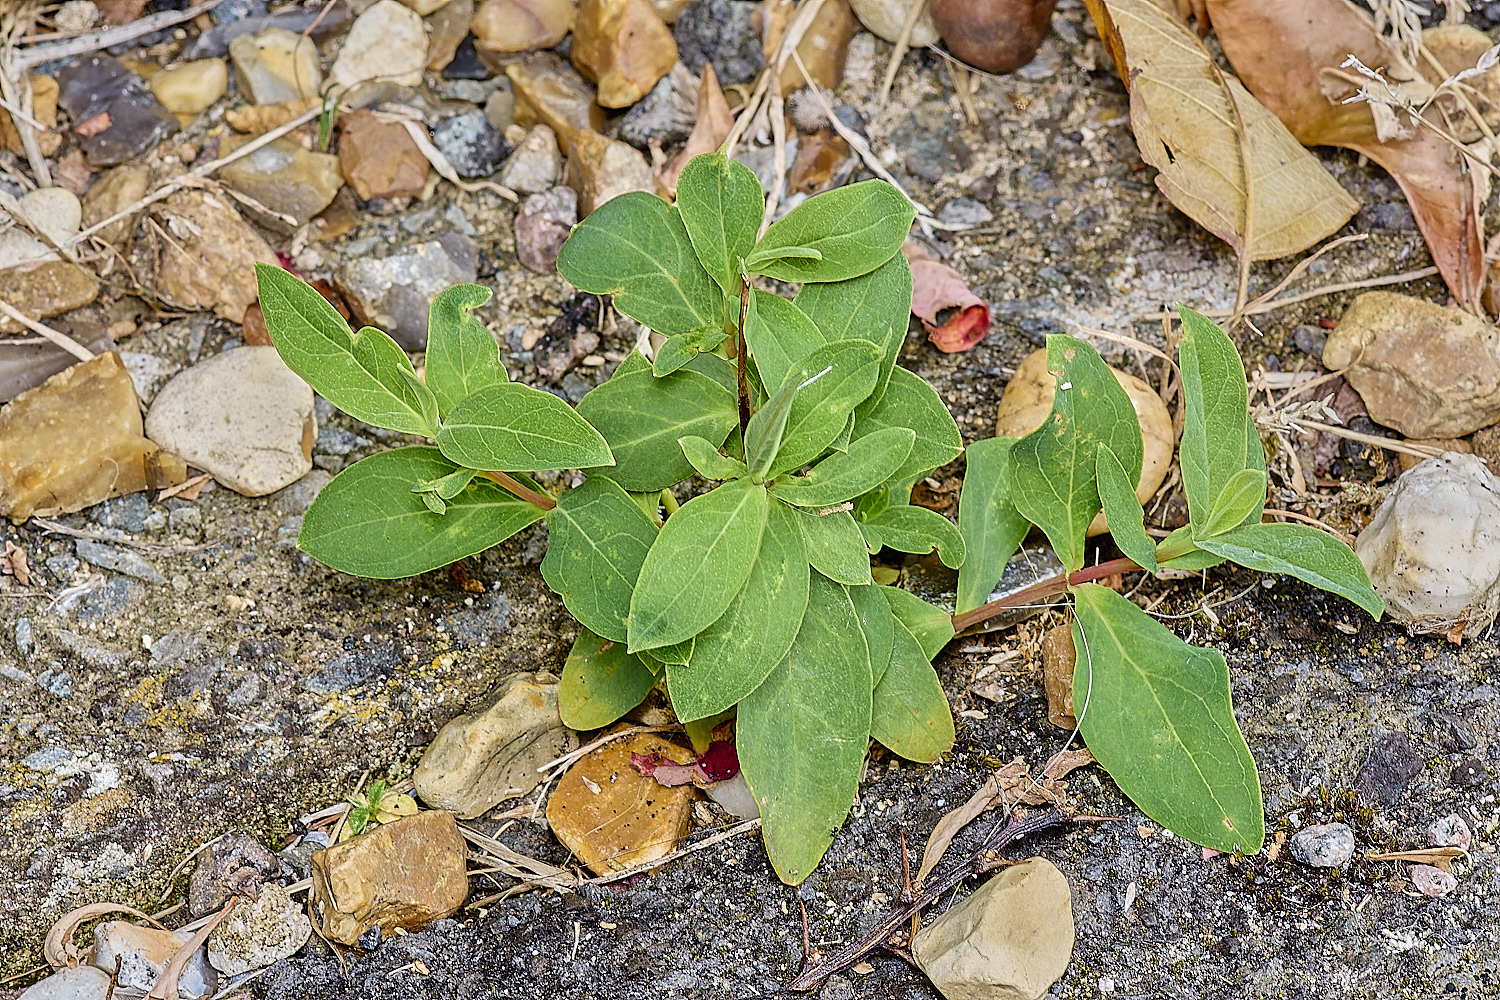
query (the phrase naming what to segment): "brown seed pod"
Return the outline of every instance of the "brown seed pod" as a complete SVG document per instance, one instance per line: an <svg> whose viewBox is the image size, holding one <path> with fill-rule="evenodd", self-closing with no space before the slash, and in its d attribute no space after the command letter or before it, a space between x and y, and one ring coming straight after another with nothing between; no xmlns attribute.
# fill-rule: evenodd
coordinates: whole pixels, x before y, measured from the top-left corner
<svg viewBox="0 0 1500 1000"><path fill-rule="evenodd" d="M928 5L940 35L950 53L964 62L989 73L1010 73L1032 60L1048 29L1056 0L930 0Z"/></svg>

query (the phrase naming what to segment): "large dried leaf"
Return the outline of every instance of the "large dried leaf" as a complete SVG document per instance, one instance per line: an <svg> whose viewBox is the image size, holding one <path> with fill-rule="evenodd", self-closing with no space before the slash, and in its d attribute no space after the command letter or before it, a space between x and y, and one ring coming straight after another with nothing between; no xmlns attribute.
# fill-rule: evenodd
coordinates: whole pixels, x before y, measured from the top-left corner
<svg viewBox="0 0 1500 1000"><path fill-rule="evenodd" d="M1222 73L1198 37L1180 21L1148 0L1087 0L1130 91L1131 122L1143 160L1158 169L1157 184L1177 208L1252 260L1274 259L1303 251L1339 229L1356 211L1358 204L1322 167L1275 116L1251 96L1237 80Z"/></svg>

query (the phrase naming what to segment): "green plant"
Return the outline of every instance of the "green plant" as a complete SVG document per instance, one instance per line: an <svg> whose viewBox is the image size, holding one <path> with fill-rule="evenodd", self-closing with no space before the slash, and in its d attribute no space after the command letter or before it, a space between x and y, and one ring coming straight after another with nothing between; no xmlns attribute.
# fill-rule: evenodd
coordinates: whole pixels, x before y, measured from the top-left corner
<svg viewBox="0 0 1500 1000"><path fill-rule="evenodd" d="M1046 358L1058 382L1052 412L1043 426L1023 439L997 438L970 445L959 519L969 556L960 570L955 625L960 630L994 612L982 603L1032 524L1041 528L1070 575L1063 584L1072 599L1075 650L1074 703L1087 747L1144 813L1197 844L1224 851L1257 852L1264 839L1264 815L1256 766L1233 716L1227 662L1219 651L1190 646L1127 599L1089 580L1125 570L1205 569L1228 560L1253 569L1288 574L1349 599L1378 619L1384 606L1349 546L1323 532L1289 523L1262 523L1266 486L1264 451L1250 414L1244 367L1234 344L1211 320L1183 307L1179 354L1186 417L1178 454L1191 522L1156 544L1147 536L1134 488L1142 464L1142 441L1129 398L1090 344L1068 336L1049 336ZM1123 559L1084 570L1084 529L1102 508Z"/></svg>
<svg viewBox="0 0 1500 1000"><path fill-rule="evenodd" d="M305 516L298 545L336 570L383 578L413 575L479 552L545 516L550 538L541 573L583 628L564 666L559 700L565 723L583 730L611 724L657 687L692 730L734 710L740 766L761 810L767 851L780 877L795 884L812 872L852 803L870 737L909 759L929 762L951 746L955 727L931 659L955 633L947 613L871 578L869 555L884 546L963 564L964 542L951 521L908 503L913 483L961 453L958 428L932 387L895 364L908 325L912 276L900 249L915 214L909 201L882 181L856 184L810 199L756 237L765 203L754 173L719 154L694 158L680 177L677 206L643 192L613 198L576 227L557 259L560 273L583 291L613 295L615 307L667 338L651 362L636 352L574 409L548 394L509 382L491 334L468 313L490 297L481 286L461 285L439 294L431 309L425 384L397 345L377 329L350 330L320 296L283 271L258 265L262 306L273 341L289 365L335 405L368 423L434 439L436 447L401 447L356 462L326 486ZM587 480L554 498L521 473L581 469ZM754 286L755 275L801 284L792 300Z"/></svg>

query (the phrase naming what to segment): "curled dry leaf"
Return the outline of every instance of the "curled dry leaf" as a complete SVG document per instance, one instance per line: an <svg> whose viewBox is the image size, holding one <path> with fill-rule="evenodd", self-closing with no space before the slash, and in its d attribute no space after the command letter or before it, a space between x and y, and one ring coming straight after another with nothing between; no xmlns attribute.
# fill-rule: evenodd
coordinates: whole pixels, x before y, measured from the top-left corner
<svg viewBox="0 0 1500 1000"><path fill-rule="evenodd" d="M165 929L162 925L143 912L127 905L105 902L98 902L81 906L62 915L51 927L44 941L44 958L53 969L75 967L82 961L83 953L77 949L72 940L74 932L83 924L109 913L122 912L147 920L158 928Z"/></svg>
<svg viewBox="0 0 1500 1000"><path fill-rule="evenodd" d="M705 751L687 764L680 764L657 752L647 754L631 753L631 766L642 775L654 778L659 784L669 787L691 783L702 786L733 778L739 771L739 763L732 735L732 723L726 722L713 730L712 739Z"/></svg>
<svg viewBox="0 0 1500 1000"><path fill-rule="evenodd" d="M1131 124L1143 159L1158 170L1157 185L1176 207L1252 261L1279 258L1303 251L1339 229L1357 211L1358 203L1333 179L1275 115L1253 97L1238 80L1223 73L1197 36L1181 21L1149 0L1087 0L1087 4L1130 92Z"/></svg>
<svg viewBox="0 0 1500 1000"><path fill-rule="evenodd" d="M982 340L989 332L991 316L989 307L970 290L962 275L942 262L933 258L921 244L908 239L902 250L911 265L913 284L912 311L919 319L933 344L946 353L955 353L969 349Z"/></svg>
<svg viewBox="0 0 1500 1000"><path fill-rule="evenodd" d="M1378 31L1368 13L1346 0L1208 0L1207 7L1224 53L1251 92L1282 120L1302 145L1336 145L1363 153L1389 172L1402 189L1445 282L1459 303L1471 311L1479 311L1485 273L1480 211L1488 191L1488 172L1465 164L1465 156L1448 141L1384 100L1421 104L1435 89ZM1351 55L1366 67L1377 67L1388 87L1343 66ZM1343 103L1366 87L1380 100ZM1444 64L1444 70L1455 73L1468 67ZM1437 104L1429 114L1440 123Z"/></svg>
<svg viewBox="0 0 1500 1000"><path fill-rule="evenodd" d="M697 155L716 152L728 137L734 126L734 121L712 65L706 62L702 66L697 103L697 117L692 131L683 149L665 165L657 175L656 182L659 191L669 198L674 200L679 176L690 160Z"/></svg>
<svg viewBox="0 0 1500 1000"><path fill-rule="evenodd" d="M0 571L7 575L14 575L18 583L23 587L30 587L31 579L27 556L25 550L7 540L4 554L0 558Z"/></svg>

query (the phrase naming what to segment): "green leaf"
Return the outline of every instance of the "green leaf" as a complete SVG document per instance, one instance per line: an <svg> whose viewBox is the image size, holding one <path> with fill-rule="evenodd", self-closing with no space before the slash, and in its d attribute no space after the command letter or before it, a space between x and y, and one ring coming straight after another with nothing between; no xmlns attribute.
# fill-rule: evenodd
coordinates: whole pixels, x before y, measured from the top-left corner
<svg viewBox="0 0 1500 1000"><path fill-rule="evenodd" d="M1096 454L1097 488L1112 537L1122 553L1143 568L1153 573L1157 571L1155 554L1156 545L1146 533L1144 527L1144 511L1136 495L1133 482L1127 475L1119 460L1107 446L1100 444Z"/></svg>
<svg viewBox="0 0 1500 1000"><path fill-rule="evenodd" d="M1218 851L1258 853L1265 835L1260 783L1253 759L1233 716L1228 668L1221 652L1190 646L1116 592L1094 583L1073 587L1076 616L1072 635L1079 654L1074 677L1074 698L1087 747L1125 793L1147 815L1192 842Z"/></svg>
<svg viewBox="0 0 1500 1000"><path fill-rule="evenodd" d="M402 375L416 376L406 353L384 333L368 326L353 334L339 313L311 287L280 268L256 263L260 300L270 338L287 365L333 405L366 424L401 432L432 437L438 429L427 419L428 403L437 408L426 388L416 389Z"/></svg>
<svg viewBox="0 0 1500 1000"><path fill-rule="evenodd" d="M679 642L651 650L650 655L663 663L664 667L685 664L691 661L695 648L695 637L690 637Z"/></svg>
<svg viewBox="0 0 1500 1000"><path fill-rule="evenodd" d="M458 470L433 447L408 447L377 453L343 470L321 490L305 515L298 540L299 548L335 570L380 580L418 575L483 551L543 517L543 510L510 494L487 479L478 479L451 499L445 515L433 513L411 488L414 482L439 479Z"/></svg>
<svg viewBox="0 0 1500 1000"><path fill-rule="evenodd" d="M692 370L680 370L660 379L643 369L616 376L590 391L578 404L577 412L602 434L615 458L616 466L589 471L612 479L632 492L655 492L688 478L694 472L678 443L682 437L698 436L718 447L738 422L736 394L709 377Z"/></svg>
<svg viewBox="0 0 1500 1000"><path fill-rule="evenodd" d="M1349 546L1322 531L1303 525L1280 523L1244 524L1210 538L1198 539L1199 547L1249 568L1262 571L1288 574L1320 588L1342 596L1359 606L1378 621L1384 609L1383 599L1372 589L1363 565Z"/></svg>
<svg viewBox="0 0 1500 1000"><path fill-rule="evenodd" d="M558 690L558 706L563 723L570 729L585 731L609 726L643 701L655 683L655 677L637 656L627 653L623 643L605 639L584 628L573 645L564 663Z"/></svg>
<svg viewBox="0 0 1500 1000"><path fill-rule="evenodd" d="M838 583L857 586L871 583L869 556L861 532L848 511L835 511L824 515L800 510L796 512L806 548L807 557L813 568Z"/></svg>
<svg viewBox="0 0 1500 1000"><path fill-rule="evenodd" d="M1096 448L1102 444L1110 449L1133 482L1140 476L1143 449L1138 419L1127 394L1091 345L1082 340L1064 335L1047 336L1048 370L1059 374L1051 414L1040 428L1020 440L1011 450L1011 498L1018 511L1044 530L1056 554L1070 572L1083 567L1085 529L1102 507L1096 481Z"/></svg>
<svg viewBox="0 0 1500 1000"><path fill-rule="evenodd" d="M1009 463L1010 451L1017 438L997 437L974 442L967 448L967 467L959 502L958 524L965 546L966 556L959 570L956 598L956 611L962 613L985 604L1001 578L1010 558L1020 546L1031 526L1010 501Z"/></svg>
<svg viewBox="0 0 1500 1000"><path fill-rule="evenodd" d="M658 529L648 514L612 480L592 476L579 488L564 492L548 516L549 544L540 568L544 580L562 599L569 612L587 628L608 639L623 642L627 636L627 621L632 594L648 552L658 537Z"/></svg>
<svg viewBox="0 0 1500 1000"><path fill-rule="evenodd" d="M755 272L788 282L832 282L858 277L882 265L898 253L916 216L915 206L900 191L883 181L871 180L834 189L803 202L769 228L753 249L757 258L771 257L792 248L817 250L822 258L788 257L766 260Z"/></svg>
<svg viewBox="0 0 1500 1000"><path fill-rule="evenodd" d="M502 383L480 390L466 397L450 414L437 435L438 447L453 461L472 468L507 471L534 471L614 465L614 459L605 438L558 396L518 383Z"/></svg>
<svg viewBox="0 0 1500 1000"><path fill-rule="evenodd" d="M684 367L701 353L714 350L726 339L727 334L721 326L711 326L668 337L657 351L652 367L653 373L658 377L667 375Z"/></svg>
<svg viewBox="0 0 1500 1000"><path fill-rule="evenodd" d="M714 381L737 399L738 385L736 368L732 363L714 354L702 352L682 367L687 370L698 373Z"/></svg>
<svg viewBox="0 0 1500 1000"><path fill-rule="evenodd" d="M1263 508L1266 495L1267 478L1264 471L1253 469L1244 469L1232 476L1220 492L1205 523L1200 527L1195 527L1194 534L1196 538L1212 537L1245 523L1247 519L1258 514Z"/></svg>
<svg viewBox="0 0 1500 1000"><path fill-rule="evenodd" d="M859 586L849 586L847 590L857 612L870 660L873 682L878 685L888 669L891 659L897 624L888 604L874 584Z"/></svg>
<svg viewBox="0 0 1500 1000"><path fill-rule="evenodd" d="M1197 571L1221 564L1225 560L1197 547L1193 540L1193 529L1191 523L1175 530L1158 544L1155 555L1159 569L1173 569L1192 572Z"/></svg>
<svg viewBox="0 0 1500 1000"><path fill-rule="evenodd" d="M746 464L752 476L759 478L765 477L783 441L793 402L797 393L807 383L788 380L751 416L744 434ZM825 371L814 379L829 373Z"/></svg>
<svg viewBox="0 0 1500 1000"><path fill-rule="evenodd" d="M793 368L812 351L834 338L825 337L811 319L794 303L776 294L755 289L752 295L751 306L747 313L745 335L749 350L766 384L774 390L786 382Z"/></svg>
<svg viewBox="0 0 1500 1000"><path fill-rule="evenodd" d="M722 616L749 577L767 519L768 497L765 488L744 480L734 480L689 501L667 520L644 562L631 601L629 615L629 642L632 652L666 646L694 636Z"/></svg>
<svg viewBox="0 0 1500 1000"><path fill-rule="evenodd" d="M818 261L823 260L821 251L812 247L794 246L783 247L752 252L744 261L747 273L763 273L761 269L767 264L785 260Z"/></svg>
<svg viewBox="0 0 1500 1000"><path fill-rule="evenodd" d="M1243 429L1248 409L1248 392L1242 360L1232 342L1214 322L1187 307L1178 306L1183 325L1179 356L1185 405L1185 419L1179 450L1179 460L1192 523L1206 524L1214 502L1230 479L1246 467L1246 436Z"/></svg>
<svg viewBox="0 0 1500 1000"><path fill-rule="evenodd" d="M613 294L615 307L655 331L670 336L721 323L724 313L724 294L700 263L678 209L653 194L635 190L610 199L575 226L557 256L558 273L579 289L594 294Z"/></svg>
<svg viewBox="0 0 1500 1000"><path fill-rule="evenodd" d="M680 720L688 721L712 715L729 708L757 688L787 653L795 637L808 602L809 572L805 551L793 511L774 500L769 505L767 525L749 577L724 614L695 637L692 656L686 665L668 665L667 675L672 704Z"/></svg>
<svg viewBox="0 0 1500 1000"><path fill-rule="evenodd" d="M695 156L681 172L677 187L676 204L696 255L704 268L730 299L738 299L740 291L740 260L750 255L764 212L764 198L760 182L752 170L742 163L727 159L721 152Z"/></svg>
<svg viewBox="0 0 1500 1000"><path fill-rule="evenodd" d="M825 853L854 800L870 733L872 680L865 644L857 638L859 625L854 606L843 588L816 574L811 578L808 606L792 646L767 679L740 703L736 726L736 746L741 767L761 814L766 851L779 877L788 884L798 884L811 873Z"/></svg>
<svg viewBox="0 0 1500 1000"><path fill-rule="evenodd" d="M700 476L707 480L728 480L747 476L749 471L744 462L722 455L715 446L701 437L687 436L679 440L679 444L685 456Z"/></svg>
<svg viewBox="0 0 1500 1000"><path fill-rule="evenodd" d="M964 450L956 423L935 390L920 377L903 368L897 367L891 370L886 392L874 405L868 400L857 408L851 443L878 431L891 427L909 427L916 433L914 444L906 459L890 480L894 482L915 481L957 457Z"/></svg>
<svg viewBox="0 0 1500 1000"><path fill-rule="evenodd" d="M955 634L950 616L943 610L906 591L893 587L882 587L881 592L885 596L895 618L907 627L922 648L923 654L929 662L938 655Z"/></svg>
<svg viewBox="0 0 1500 1000"><path fill-rule="evenodd" d="M954 720L940 681L919 643L903 623L896 622L893 650L889 668L874 689L871 736L890 750L905 758L923 763L932 763L952 747L955 736Z"/></svg>
<svg viewBox="0 0 1500 1000"><path fill-rule="evenodd" d="M1246 430L1246 468L1265 475L1267 470L1264 447L1253 414L1247 411L1245 418ZM1265 500L1265 492L1263 489L1257 507L1240 523L1260 523L1263 516Z"/></svg>
<svg viewBox="0 0 1500 1000"><path fill-rule="evenodd" d="M848 451L842 454L836 452L813 467L807 475L778 480L771 488L772 495L794 505L809 507L832 506L862 495L888 480L905 460L915 440L915 432L908 428L886 428L851 443Z"/></svg>
<svg viewBox="0 0 1500 1000"><path fill-rule="evenodd" d="M959 568L965 560L964 542L958 528L949 520L936 512L923 507L906 505L893 505L871 520L871 524L879 531L885 546L904 552L923 555L936 548L943 563L951 568Z"/></svg>
<svg viewBox="0 0 1500 1000"><path fill-rule="evenodd" d="M814 461L840 436L850 413L873 390L879 371L879 352L873 344L862 340L842 340L817 348L794 367L786 383L799 386L792 404L781 446L769 471L772 477Z"/></svg>
<svg viewBox="0 0 1500 1000"><path fill-rule="evenodd" d="M451 500L467 487L477 474L477 470L462 468L457 471L435 479L420 481L411 488L413 493L432 493L442 500Z"/></svg>
<svg viewBox="0 0 1500 1000"><path fill-rule="evenodd" d="M433 299L429 312L428 337L425 358L425 376L435 398L441 415L445 417L467 396L486 387L507 382L509 377L501 361L498 346L492 334L471 312L489 301L492 295L490 288L475 284L458 284L445 289Z"/></svg>
<svg viewBox="0 0 1500 1000"><path fill-rule="evenodd" d="M839 282L803 284L794 300L794 306L813 321L825 342L862 337L873 342L881 349L881 375L867 405L878 402L885 392L905 339L910 321L913 285L910 267L904 255L899 253L869 274Z"/></svg>

